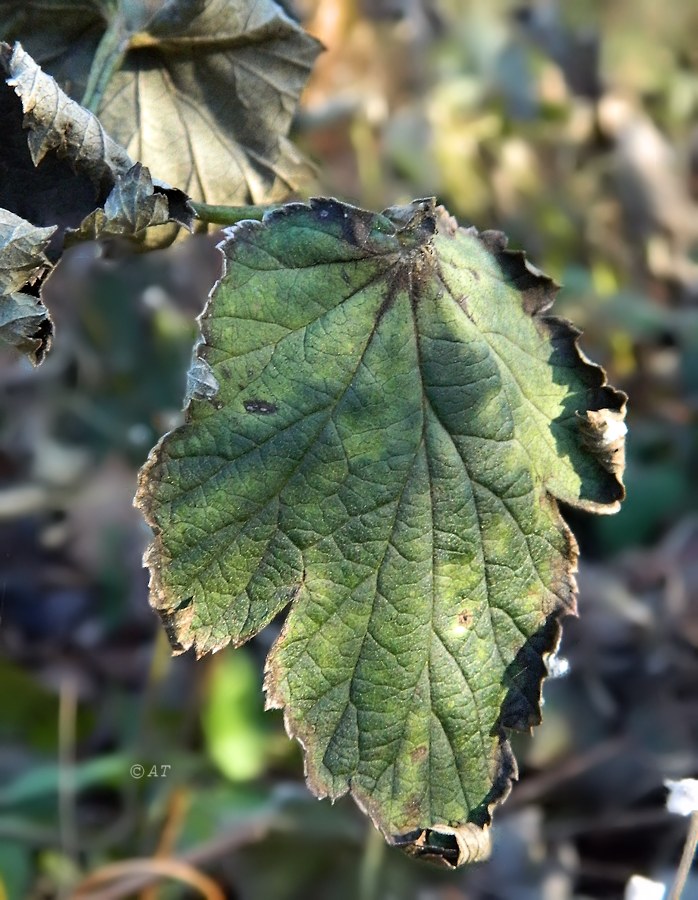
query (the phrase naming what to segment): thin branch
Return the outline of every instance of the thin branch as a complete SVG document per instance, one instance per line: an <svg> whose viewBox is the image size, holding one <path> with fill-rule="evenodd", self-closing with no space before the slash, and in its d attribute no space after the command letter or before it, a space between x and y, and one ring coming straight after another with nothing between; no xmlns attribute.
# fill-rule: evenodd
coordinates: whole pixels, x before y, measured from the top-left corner
<svg viewBox="0 0 698 900"><path fill-rule="evenodd" d="M177 859L145 860L145 862L181 864L190 867L197 867L228 854L235 849L263 839L271 829L279 824L278 809L262 815L252 821L248 821L232 829L226 833L184 853ZM91 876L78 887L78 892L74 896L80 900L122 900L155 883L163 874L154 867L143 866L137 871L133 868L112 874L110 881L118 874L123 877L114 884L100 887L97 893L91 892L96 885ZM85 892L89 887L90 893Z"/></svg>
<svg viewBox="0 0 698 900"><path fill-rule="evenodd" d="M145 875L151 878L170 878L184 883L195 889L207 900L225 900L224 893L214 880L191 865L180 860L152 858L148 859L131 859L103 865L79 884L73 894L74 900L102 899L108 896L108 891L103 888L104 883L130 875Z"/></svg>
<svg viewBox="0 0 698 900"><path fill-rule="evenodd" d="M75 782L75 743L77 712L77 685L74 675L68 675L61 681L59 697L58 740L59 767L58 782L59 834L63 853L72 860L76 860L78 845L75 804L76 787Z"/></svg>
<svg viewBox="0 0 698 900"><path fill-rule="evenodd" d="M686 884L691 868L698 844L698 811L694 811L690 818L688 831L684 845L682 854L675 880L668 898L668 900L680 900L681 895Z"/></svg>
<svg viewBox="0 0 698 900"><path fill-rule="evenodd" d="M366 833L364 852L359 873L359 886L358 895L361 900L378 900L380 875L386 849L386 843L381 833L368 822Z"/></svg>

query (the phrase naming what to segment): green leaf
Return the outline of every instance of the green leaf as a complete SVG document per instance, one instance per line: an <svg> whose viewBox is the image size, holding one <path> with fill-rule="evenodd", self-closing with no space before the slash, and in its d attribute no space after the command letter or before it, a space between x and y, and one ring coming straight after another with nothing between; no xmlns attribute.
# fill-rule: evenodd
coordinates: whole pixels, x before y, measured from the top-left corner
<svg viewBox="0 0 698 900"><path fill-rule="evenodd" d="M299 96L321 46L272 0L174 0L158 4L120 0L107 17L105 4L80 2L59 15L52 0L33 3L29 11L23 0L0 14L0 33L7 39L21 39L73 97L82 97L83 90L109 134L152 171L199 200L216 204L265 203L284 198L308 177L311 169L287 138Z"/></svg>
<svg viewBox="0 0 698 900"><path fill-rule="evenodd" d="M163 438L142 471L137 501L156 534L148 555L152 596L177 650L194 647L199 654L248 640L291 603L286 623L266 662L267 706L284 707L287 729L305 747L308 782L318 796L352 795L392 843L454 865L486 856L491 811L508 793L517 768L504 729L526 729L540 721L540 690L548 656L558 645L560 615L575 612L576 545L558 510L556 500L597 512L616 512L621 497L625 396L606 386L604 373L578 353L576 329L548 314L555 285L506 246L502 234L462 229L430 200L374 214L330 200L315 200L308 206L295 203L232 228L222 246L227 269L203 315L185 425Z"/></svg>
<svg viewBox="0 0 698 900"><path fill-rule="evenodd" d="M46 764L40 766L36 765L16 778L13 782L4 785L0 791L0 808L10 807L31 802L47 794L56 794L59 790L62 773L61 765L55 764ZM79 791L97 784L102 784L110 782L123 783L124 774L129 772L131 761L126 755L115 755L95 757L79 763L75 768L73 776L74 790Z"/></svg>
<svg viewBox="0 0 698 900"><path fill-rule="evenodd" d="M5 900L20 900L29 894L32 874L32 856L31 849L21 841L5 839L0 845L0 896Z"/></svg>
<svg viewBox="0 0 698 900"><path fill-rule="evenodd" d="M44 252L56 228L39 228L6 210L0 208L0 339L15 347L29 358L33 365L39 365L50 345L52 333L52 325L46 309L38 296L39 285L51 266Z"/></svg>

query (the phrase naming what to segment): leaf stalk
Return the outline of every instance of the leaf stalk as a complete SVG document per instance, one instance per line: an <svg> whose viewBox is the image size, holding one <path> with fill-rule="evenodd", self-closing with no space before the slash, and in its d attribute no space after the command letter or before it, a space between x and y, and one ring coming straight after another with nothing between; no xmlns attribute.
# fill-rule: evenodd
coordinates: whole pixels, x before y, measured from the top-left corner
<svg viewBox="0 0 698 900"><path fill-rule="evenodd" d="M91 66L87 83L81 105L95 114L97 114L103 97L110 80L122 64L129 47L129 35L125 28L125 24L121 15L115 13L101 39L98 46Z"/></svg>
<svg viewBox="0 0 698 900"><path fill-rule="evenodd" d="M235 206L219 206L196 202L189 199L189 204L198 219L212 224L233 225L246 219L261 220L266 212L273 209L279 208L282 204Z"/></svg>
<svg viewBox="0 0 698 900"><path fill-rule="evenodd" d="M359 873L359 900L378 900L380 875L386 848L386 843L381 833L369 823L367 829L363 856Z"/></svg>

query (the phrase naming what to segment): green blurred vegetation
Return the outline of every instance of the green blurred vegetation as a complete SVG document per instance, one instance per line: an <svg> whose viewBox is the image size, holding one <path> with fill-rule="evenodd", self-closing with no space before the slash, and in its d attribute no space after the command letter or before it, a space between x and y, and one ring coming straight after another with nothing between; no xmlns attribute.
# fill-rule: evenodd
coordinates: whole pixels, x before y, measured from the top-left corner
<svg viewBox="0 0 698 900"><path fill-rule="evenodd" d="M57 333L53 352L36 372L9 351L0 351L0 580L3 711L0 724L0 895L15 900L70 896L76 883L115 861L176 857L212 874L228 898L303 898L616 898L633 872L668 879L676 866L685 824L664 811L662 779L698 773L698 126L698 6L690 0L515 4L497 0L308 0L295 4L307 26L326 43L298 115L296 141L319 164L316 192L379 208L433 193L463 222L500 230L563 285L555 311L583 328L582 347L630 397L626 504L615 518L568 517L581 544L580 620L567 623L562 653L571 660L571 674L546 684L544 722L534 736L515 739L523 779L499 814L492 862L450 876L375 844L372 830L350 802L319 803L304 789L301 754L285 737L280 716L263 712L262 666L278 624L243 648L197 662L187 655L172 660L148 600L140 557L148 533L131 505L137 468L156 439L178 421L196 317L219 270L214 237L198 236L147 256L100 257L91 247L74 248L46 289ZM161 880L154 894L123 877L89 896L200 897L191 887ZM695 878L685 896L698 896Z"/></svg>

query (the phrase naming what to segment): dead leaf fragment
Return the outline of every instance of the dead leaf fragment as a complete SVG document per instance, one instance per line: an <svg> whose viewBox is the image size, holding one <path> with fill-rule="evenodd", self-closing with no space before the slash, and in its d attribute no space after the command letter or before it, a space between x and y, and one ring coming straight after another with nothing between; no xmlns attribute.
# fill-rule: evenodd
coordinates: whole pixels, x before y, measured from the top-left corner
<svg viewBox="0 0 698 900"><path fill-rule="evenodd" d="M51 267L44 251L56 228L38 228L8 210L0 209L0 338L26 355L35 366L39 364L50 346L52 327L48 312L38 296L39 285Z"/></svg>

